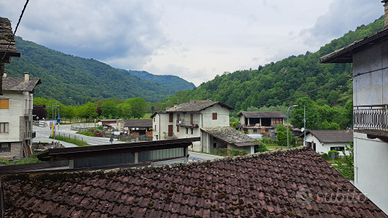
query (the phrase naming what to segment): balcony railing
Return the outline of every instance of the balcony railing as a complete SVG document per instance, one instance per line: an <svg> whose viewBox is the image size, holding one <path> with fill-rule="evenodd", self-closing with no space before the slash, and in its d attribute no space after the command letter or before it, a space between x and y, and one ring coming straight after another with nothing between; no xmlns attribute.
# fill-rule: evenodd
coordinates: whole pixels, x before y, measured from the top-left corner
<svg viewBox="0 0 388 218"><path fill-rule="evenodd" d="M194 128L198 128L199 126L197 121L192 121L194 122L181 120L179 121L177 121L176 124L178 126L189 127Z"/></svg>
<svg viewBox="0 0 388 218"><path fill-rule="evenodd" d="M33 110L31 109L25 109L25 116L29 116L33 115Z"/></svg>
<svg viewBox="0 0 388 218"><path fill-rule="evenodd" d="M36 136L36 132L26 132L25 135L26 138L35 138Z"/></svg>
<svg viewBox="0 0 388 218"><path fill-rule="evenodd" d="M354 122L354 129L355 131L360 130L371 130L388 131L388 105L365 105L361 106L354 106L353 108Z"/></svg>

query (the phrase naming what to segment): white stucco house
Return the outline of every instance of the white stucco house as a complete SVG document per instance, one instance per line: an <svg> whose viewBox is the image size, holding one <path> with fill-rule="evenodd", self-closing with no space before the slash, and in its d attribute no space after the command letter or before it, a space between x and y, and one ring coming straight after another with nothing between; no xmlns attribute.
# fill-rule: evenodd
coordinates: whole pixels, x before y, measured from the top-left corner
<svg viewBox="0 0 388 218"><path fill-rule="evenodd" d="M284 125L284 120L286 116L283 112L277 111L270 111L264 112L260 111L257 111L253 112L240 112L237 117L240 117L240 123L242 127L242 131L249 134L260 134L264 135L269 136L276 130L276 126L279 125Z"/></svg>
<svg viewBox="0 0 388 218"><path fill-rule="evenodd" d="M218 101L214 102L210 100L191 100L190 102L177 105L164 111L155 112L152 116L153 140L161 140L182 138L201 137L201 128L208 127L229 126L229 111L235 109ZM200 142L195 142L192 147L196 151L202 151L202 147Z"/></svg>
<svg viewBox="0 0 388 218"><path fill-rule="evenodd" d="M318 153L327 153L332 150L340 151L340 155L342 155L342 151L345 150L345 145L349 146L350 142L353 141L353 131L351 130L308 130L306 134L306 145L311 148Z"/></svg>
<svg viewBox="0 0 388 218"><path fill-rule="evenodd" d="M217 127L209 127L201 128L201 142L204 152L211 153L216 149L223 148L241 150L245 150L249 154L255 154L254 146L257 145L253 142L256 140L243 133L239 131L228 126L221 127L219 126Z"/></svg>
<svg viewBox="0 0 388 218"><path fill-rule="evenodd" d="M387 17L388 13L388 0L383 0L385 8L385 25L382 30L350 45L325 56L321 58L320 63L353 63L353 93L354 135L354 159L355 173L354 182L356 186L360 190L388 215L388 127L388 21Z"/></svg>
<svg viewBox="0 0 388 218"><path fill-rule="evenodd" d="M12 160L22 158L26 152L29 152L30 146L35 135L32 128L33 114L32 116L33 102L33 95L35 87L41 83L40 78L30 78L29 73L25 73L25 77L7 77L7 73L4 73L2 79L2 91L3 95L0 95L0 158L4 158Z"/></svg>

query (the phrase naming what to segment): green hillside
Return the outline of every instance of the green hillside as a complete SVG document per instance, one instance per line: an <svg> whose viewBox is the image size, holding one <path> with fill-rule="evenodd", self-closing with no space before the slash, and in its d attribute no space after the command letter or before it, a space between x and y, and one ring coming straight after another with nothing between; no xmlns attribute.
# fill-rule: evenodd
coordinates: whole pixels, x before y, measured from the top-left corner
<svg viewBox="0 0 388 218"><path fill-rule="evenodd" d="M318 59L322 56L352 43L378 31L383 28L384 22L382 18L366 26L364 25L358 27L356 31L350 31L340 38L334 40L322 47L316 53L309 52L296 56L291 56L275 63L274 62L261 66L254 70L237 71L232 73L225 73L221 75L217 75L213 80L202 84L192 90L178 92L177 94L163 100L164 105L169 106L174 102L186 102L192 99L205 99L209 98L214 101L221 101L239 110L245 110L251 107L275 106L280 105L287 106L293 104L297 98L307 95L314 101L322 105L326 104L330 106L344 106L348 100L352 100L352 71L351 64L320 64Z"/></svg>
<svg viewBox="0 0 388 218"><path fill-rule="evenodd" d="M10 77L23 76L23 72L30 72L32 77L40 77L43 83L36 88L35 97L40 97L60 99L70 97L77 103L82 104L88 101L93 101L97 99L108 98L112 97L123 100L136 97L141 97L150 102L154 102L176 93L176 89L152 81L141 79L126 72L113 68L108 65L92 59L87 59L61 53L29 41L25 41L20 37L15 37L16 43L18 49L21 54L21 58L13 58L11 63L5 65L5 70Z"/></svg>
<svg viewBox="0 0 388 218"><path fill-rule="evenodd" d="M195 88L194 84L183 79L177 76L169 75L154 75L149 73L145 71L136 71L130 70L126 72L128 72L132 75L139 77L139 78L151 81L165 85L171 87L177 91L185 90L189 90Z"/></svg>

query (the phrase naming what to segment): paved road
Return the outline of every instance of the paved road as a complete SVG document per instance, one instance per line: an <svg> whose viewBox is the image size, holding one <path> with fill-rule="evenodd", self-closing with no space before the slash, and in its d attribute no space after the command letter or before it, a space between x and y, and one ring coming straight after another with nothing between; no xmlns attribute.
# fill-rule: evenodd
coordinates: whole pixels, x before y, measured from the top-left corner
<svg viewBox="0 0 388 218"><path fill-rule="evenodd" d="M110 139L109 138L85 136L80 134L76 134L76 131L70 129L71 125L61 125L57 131L56 130L56 135L64 135L69 136L73 138L75 137L79 139L83 139L85 141L90 145L100 145L111 144ZM50 143L55 140L49 138L50 134L51 136L51 131L49 127L45 127L33 126L33 130L37 132L36 138L33 139L33 142L48 142ZM193 152L189 152L189 161L211 160L214 159L223 157L219 156ZM77 145L76 145L62 141L59 143L66 147L77 147ZM114 144L121 143L120 141L114 140L113 142Z"/></svg>
<svg viewBox="0 0 388 218"><path fill-rule="evenodd" d="M69 136L73 138L75 137L78 139L86 141L89 145L96 145L111 144L111 143L109 138L84 136L80 134L76 134L76 131L72 130L70 130L70 125L59 126L59 130L56 130L56 135L62 135ZM37 133L36 138L33 139L33 142L39 142L37 141L48 142L52 142L53 140L54 139L49 139L50 134L51 136L51 131L49 127L44 127L34 126L33 128L36 133ZM66 143L62 141L61 140L61 144L62 144L66 147L75 147L76 145L70 143ZM121 142L115 139L112 143L116 144Z"/></svg>

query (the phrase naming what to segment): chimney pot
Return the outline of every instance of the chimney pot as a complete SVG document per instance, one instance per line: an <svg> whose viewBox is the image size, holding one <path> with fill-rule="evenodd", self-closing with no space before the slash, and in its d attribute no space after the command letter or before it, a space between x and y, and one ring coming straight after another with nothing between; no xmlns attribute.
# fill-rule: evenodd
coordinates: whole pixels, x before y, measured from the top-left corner
<svg viewBox="0 0 388 218"><path fill-rule="evenodd" d="M174 103L174 107L177 107L177 103Z"/></svg>
<svg viewBox="0 0 388 218"><path fill-rule="evenodd" d="M25 82L28 82L29 80L30 73L28 72L23 73L25 74Z"/></svg>
<svg viewBox="0 0 388 218"><path fill-rule="evenodd" d="M3 76L4 78L7 77L7 72L3 72Z"/></svg>

